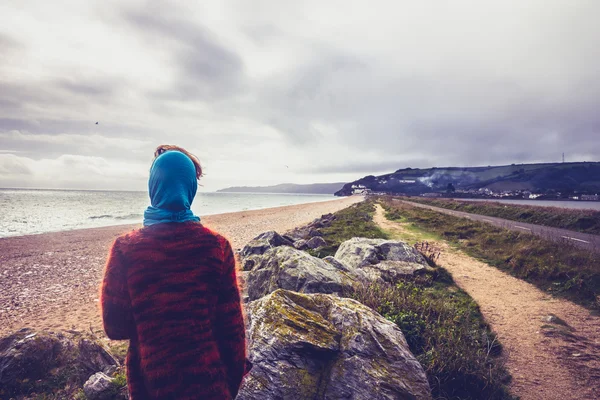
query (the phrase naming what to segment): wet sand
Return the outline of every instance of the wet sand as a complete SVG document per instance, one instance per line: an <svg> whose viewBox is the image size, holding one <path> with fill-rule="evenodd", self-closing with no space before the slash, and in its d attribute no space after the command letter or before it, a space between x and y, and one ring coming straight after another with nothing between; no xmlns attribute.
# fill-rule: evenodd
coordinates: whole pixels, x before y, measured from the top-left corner
<svg viewBox="0 0 600 400"><path fill-rule="evenodd" d="M0 239L0 337L25 327L52 330L101 330L101 321L99 310L99 288L109 247L117 236L141 226L135 224L49 233ZM360 195L336 200L249 211L221 214L204 217L201 223L227 237L231 242L234 249L239 249L255 236L265 231L272 230L283 232L310 222L324 214L337 211L362 200Z"/></svg>

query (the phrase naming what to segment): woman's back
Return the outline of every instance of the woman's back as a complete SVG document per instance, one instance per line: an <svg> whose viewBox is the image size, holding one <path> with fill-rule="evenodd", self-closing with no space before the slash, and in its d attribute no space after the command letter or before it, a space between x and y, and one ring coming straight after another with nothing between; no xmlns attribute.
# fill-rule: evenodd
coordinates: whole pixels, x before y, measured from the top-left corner
<svg viewBox="0 0 600 400"><path fill-rule="evenodd" d="M196 222L156 224L119 237L114 243L104 283L110 290L103 294L102 302L106 330L109 337L131 339L127 363L129 387L132 399L160 398L187 399L226 399L234 397L244 372L245 352L245 341L239 294L236 282L235 263L231 247L227 240ZM118 282L126 283L120 289Z"/></svg>

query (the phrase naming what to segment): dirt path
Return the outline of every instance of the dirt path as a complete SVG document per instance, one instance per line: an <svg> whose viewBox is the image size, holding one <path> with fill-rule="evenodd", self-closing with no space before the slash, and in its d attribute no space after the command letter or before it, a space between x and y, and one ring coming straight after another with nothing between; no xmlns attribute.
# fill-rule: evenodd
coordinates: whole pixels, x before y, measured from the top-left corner
<svg viewBox="0 0 600 400"><path fill-rule="evenodd" d="M511 392L525 400L600 399L600 318L592 315L586 309L568 301L551 297L530 284L506 274L451 247L446 242L435 242L440 250L439 264L451 273L456 283L478 303L484 316L498 335L508 357L507 366L513 377ZM406 225L389 221L385 218L383 208L378 205L374 221L397 238L419 241L419 233L409 229ZM560 318L547 320L551 314Z"/></svg>

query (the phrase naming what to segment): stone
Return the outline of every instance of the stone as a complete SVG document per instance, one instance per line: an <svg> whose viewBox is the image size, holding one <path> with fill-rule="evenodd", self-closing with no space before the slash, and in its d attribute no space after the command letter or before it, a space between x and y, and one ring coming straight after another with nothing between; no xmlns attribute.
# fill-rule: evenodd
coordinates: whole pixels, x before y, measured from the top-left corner
<svg viewBox="0 0 600 400"><path fill-rule="evenodd" d="M111 400L115 398L115 388L110 377L100 371L91 376L85 383L83 387L84 392L88 400Z"/></svg>
<svg viewBox="0 0 600 400"><path fill-rule="evenodd" d="M312 237L319 236L323 235L319 229L331 226L332 222L336 218L334 214L326 214L316 219L310 223L304 226L296 228L288 232L284 236L292 241L296 241L302 239L308 240Z"/></svg>
<svg viewBox="0 0 600 400"><path fill-rule="evenodd" d="M101 346L77 333L68 334L47 332L38 332L25 328L11 335L0 339L0 387L7 398L35 391L43 391L47 381L56 376L63 376L67 385L82 385L89 376L100 371L109 371L114 367L119 366L119 362Z"/></svg>
<svg viewBox="0 0 600 400"><path fill-rule="evenodd" d="M101 371L107 374L112 373L119 365L118 360L104 348L97 343L91 340L83 338L79 342L78 347L79 351L78 358L78 363L89 371Z"/></svg>
<svg viewBox="0 0 600 400"><path fill-rule="evenodd" d="M330 264L336 268L337 269L341 271L349 273L351 271L347 266L336 259L332 256L327 256L322 260Z"/></svg>
<svg viewBox="0 0 600 400"><path fill-rule="evenodd" d="M334 257L338 260L353 268L360 268L369 265L375 264L382 260L393 261L400 261L416 263L426 265L426 261L422 255L415 249L405 242L380 239L372 239L355 237L342 243L338 249Z"/></svg>
<svg viewBox="0 0 600 400"><path fill-rule="evenodd" d="M327 243L322 237L318 236L314 236L306 242L306 246L311 249L314 249L328 245L327 244Z"/></svg>
<svg viewBox="0 0 600 400"><path fill-rule="evenodd" d="M293 246L292 242L278 234L277 232L273 231L269 231L260 234L251 241L244 247L240 253L242 257L246 257L252 255L260 255L264 254L267 250L274 247L283 246Z"/></svg>
<svg viewBox="0 0 600 400"><path fill-rule="evenodd" d="M351 290L354 279L347 274L330 263L312 256L307 253L291 247L282 246L269 249L261 256L259 262L248 274L246 283L249 301L255 300L280 288L305 293L332 293L341 294L347 290Z"/></svg>
<svg viewBox="0 0 600 400"><path fill-rule="evenodd" d="M308 240L303 239L299 239L294 242L293 247L299 250L305 250L308 248L307 241Z"/></svg>
<svg viewBox="0 0 600 400"><path fill-rule="evenodd" d="M431 270L424 257L415 249L404 242L381 239L353 238L342 243L338 249L334 257L337 261L343 264L358 278L363 281L381 281L394 283L399 279L409 277L426 271Z"/></svg>
<svg viewBox="0 0 600 400"><path fill-rule="evenodd" d="M324 235L318 230L316 229L310 229L308 232L308 237L314 238L312 237L319 237Z"/></svg>
<svg viewBox="0 0 600 400"><path fill-rule="evenodd" d="M272 293L249 304L246 310L249 320L248 336L249 346L249 357L255 366L245 379L238 395L237 400L312 399L353 399L357 400L386 399L432 399L425 372L410 351L401 330L394 324L357 301L326 294L302 294L284 290L277 290Z"/></svg>

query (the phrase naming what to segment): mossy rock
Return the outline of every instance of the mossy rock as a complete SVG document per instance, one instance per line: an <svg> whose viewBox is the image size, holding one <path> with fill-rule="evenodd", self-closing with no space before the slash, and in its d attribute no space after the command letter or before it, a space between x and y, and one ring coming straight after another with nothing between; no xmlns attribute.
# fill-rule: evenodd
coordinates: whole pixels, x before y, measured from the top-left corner
<svg viewBox="0 0 600 400"><path fill-rule="evenodd" d="M276 399L430 399L431 395L425 372L410 351L402 333L397 326L357 301L328 294L304 294L280 289L249 304L247 310L250 325L248 333L250 358L255 366L246 378L237 399L242 400L259 399L263 400Z"/></svg>
<svg viewBox="0 0 600 400"><path fill-rule="evenodd" d="M119 362L106 350L96 342L77 333L61 333L37 332L30 329L22 329L14 334L0 339L0 398L9 398L36 394L40 395L54 393L70 387L81 387L86 380L93 374L99 371L110 372L119 366Z"/></svg>

